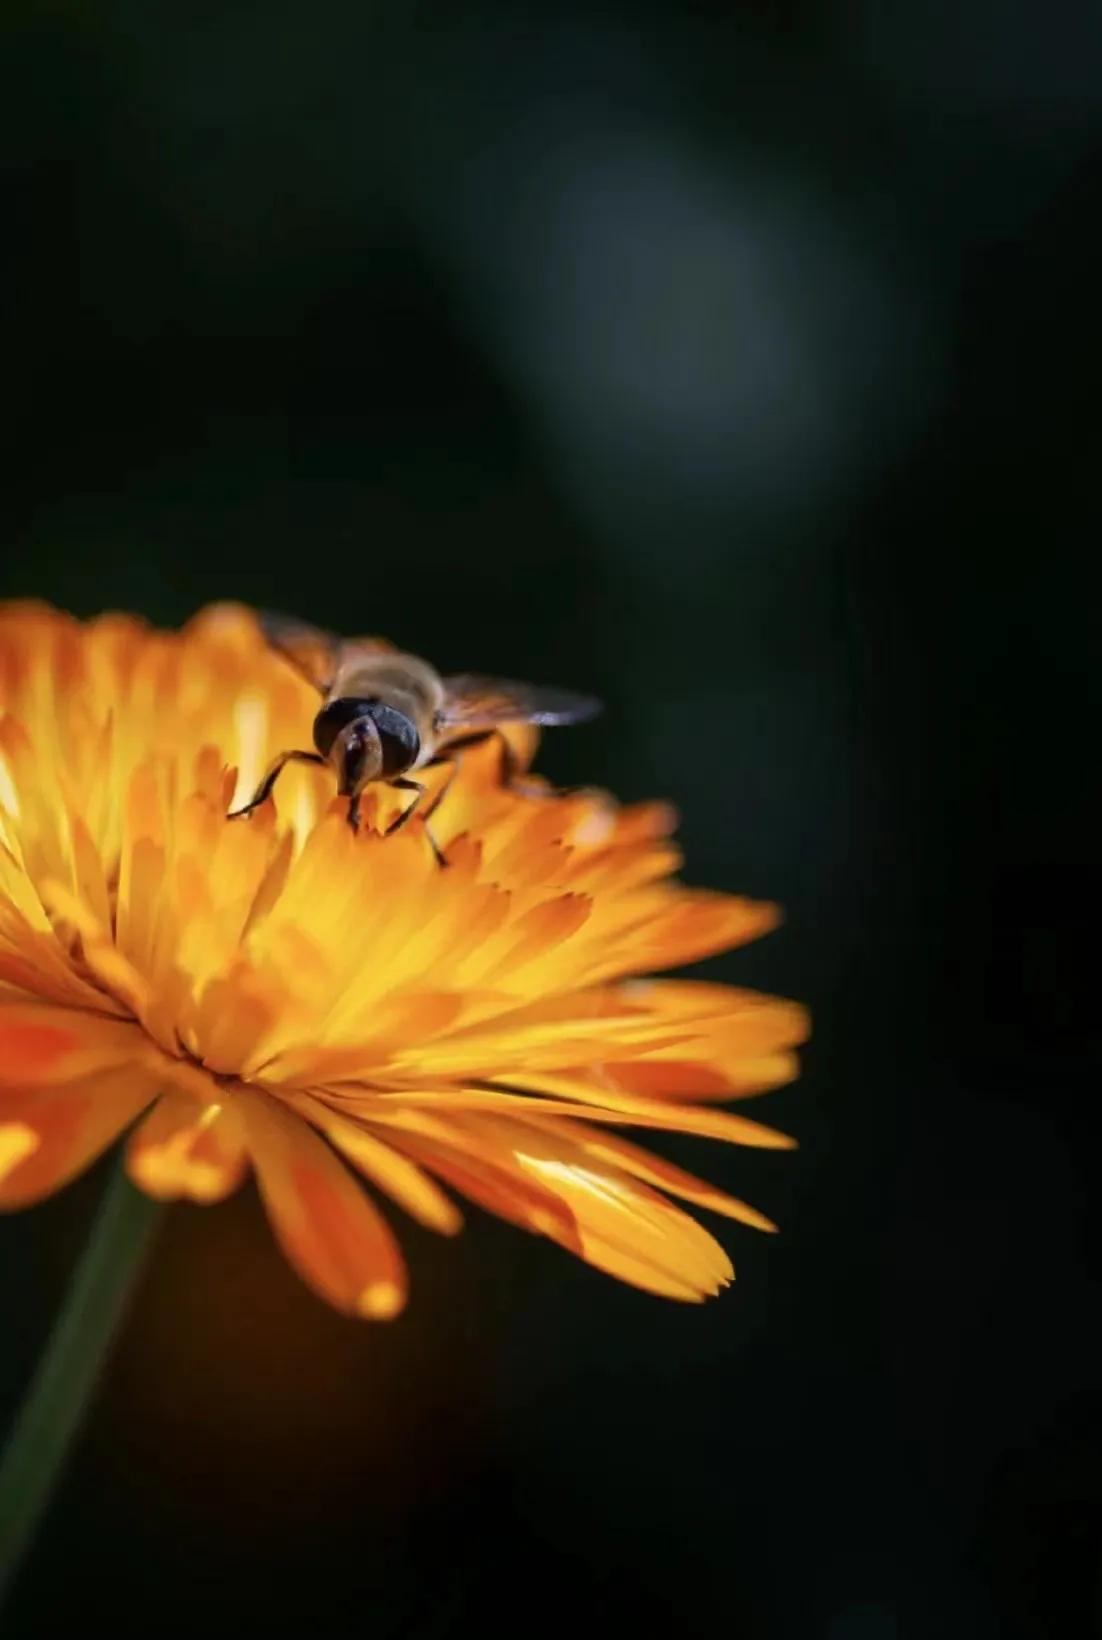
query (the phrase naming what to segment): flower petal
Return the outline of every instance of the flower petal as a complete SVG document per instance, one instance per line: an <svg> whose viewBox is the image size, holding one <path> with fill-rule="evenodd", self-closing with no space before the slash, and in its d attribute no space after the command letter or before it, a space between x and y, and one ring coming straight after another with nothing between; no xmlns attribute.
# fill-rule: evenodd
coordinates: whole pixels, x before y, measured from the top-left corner
<svg viewBox="0 0 1102 1640"><path fill-rule="evenodd" d="M211 1103L204 1106L185 1094L169 1093L160 1098L130 1139L127 1149L127 1165L131 1180L150 1195L165 1200L182 1198L205 1204L222 1199L236 1190L247 1170L247 1156L239 1123L229 1103Z"/></svg>
<svg viewBox="0 0 1102 1640"><path fill-rule="evenodd" d="M235 1092L234 1103L241 1116L260 1189L274 1231L287 1257L303 1277L322 1297L345 1313L386 1320L398 1314L406 1302L407 1280L404 1263L390 1230L348 1172L305 1121L282 1108L276 1100L241 1089Z"/></svg>
<svg viewBox="0 0 1102 1640"><path fill-rule="evenodd" d="M306 1095L297 1095L290 1101L376 1186L384 1191L420 1223L443 1234L452 1235L462 1229L462 1216L452 1202L412 1160L365 1129L362 1125L334 1112L319 1100Z"/></svg>
<svg viewBox="0 0 1102 1640"><path fill-rule="evenodd" d="M23 1208L54 1193L92 1163L156 1095L157 1085L143 1068L116 1068L88 1075L59 1087L39 1087L21 1091L0 1089L0 1210Z"/></svg>
<svg viewBox="0 0 1102 1640"><path fill-rule="evenodd" d="M602 1163L608 1163L661 1190L754 1228L771 1233L778 1231L776 1224L752 1206L618 1135L609 1134L598 1128L589 1130L564 1118L548 1118L554 1132L572 1139L584 1153Z"/></svg>
<svg viewBox="0 0 1102 1640"><path fill-rule="evenodd" d="M369 1096L361 1114L369 1102L371 1119L386 1121L390 1108L549 1117L568 1116L576 1120L679 1131L765 1149L797 1149L797 1141L782 1132L729 1112L678 1105L620 1095L610 1091L606 1099L593 1095L593 1105L527 1095L521 1088L487 1087L440 1090L412 1089Z"/></svg>
<svg viewBox="0 0 1102 1640"><path fill-rule="evenodd" d="M623 1280L666 1297L693 1303L714 1295L734 1277L728 1255L702 1226L663 1197L616 1166L594 1157L568 1136L507 1119L457 1116L448 1123L457 1145L466 1145L516 1185L526 1180L560 1201L568 1216L568 1233L563 1236L554 1217L537 1228L588 1262Z"/></svg>
<svg viewBox="0 0 1102 1640"><path fill-rule="evenodd" d="M513 1146L519 1165L565 1198L574 1213L581 1239L581 1255L585 1260L630 1283L667 1296L692 1301L715 1295L733 1278L734 1270L726 1253L716 1240L696 1221L646 1185L556 1132L535 1130L522 1124L492 1122L479 1124L483 1132Z"/></svg>
<svg viewBox="0 0 1102 1640"><path fill-rule="evenodd" d="M428 1168L486 1210L533 1233L546 1235L577 1252L579 1246L572 1214L561 1198L533 1179L521 1175L508 1156L487 1155L485 1147L459 1124L422 1111L396 1109L392 1120L387 1123L387 1141L415 1156Z"/></svg>
<svg viewBox="0 0 1102 1640"><path fill-rule="evenodd" d="M50 1085L70 1081L110 1065L123 1066L141 1056L144 1038L133 1024L73 1010L6 999L0 1002L0 1087L23 1088Z"/></svg>

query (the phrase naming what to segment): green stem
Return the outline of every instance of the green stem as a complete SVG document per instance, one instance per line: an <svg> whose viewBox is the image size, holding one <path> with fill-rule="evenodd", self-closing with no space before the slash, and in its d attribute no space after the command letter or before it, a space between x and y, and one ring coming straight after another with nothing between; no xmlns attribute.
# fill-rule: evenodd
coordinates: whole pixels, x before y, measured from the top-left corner
<svg viewBox="0 0 1102 1640"><path fill-rule="evenodd" d="M60 1311L0 1461L0 1608L51 1497L93 1391L163 1207L130 1184L121 1161L109 1184Z"/></svg>

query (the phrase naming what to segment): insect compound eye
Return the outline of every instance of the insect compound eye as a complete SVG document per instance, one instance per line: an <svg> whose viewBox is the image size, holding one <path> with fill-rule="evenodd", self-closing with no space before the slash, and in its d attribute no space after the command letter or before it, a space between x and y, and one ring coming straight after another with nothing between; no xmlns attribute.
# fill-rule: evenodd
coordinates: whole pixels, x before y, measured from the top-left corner
<svg viewBox="0 0 1102 1640"><path fill-rule="evenodd" d="M402 712L380 704L373 707L370 714L379 733L383 759L382 772L385 779L402 773L412 767L420 753L420 738L414 722Z"/></svg>
<svg viewBox="0 0 1102 1640"><path fill-rule="evenodd" d="M376 704L375 700L351 697L333 699L326 703L316 715L313 727L314 744L321 756L328 756L336 737L342 729L357 719L370 716Z"/></svg>

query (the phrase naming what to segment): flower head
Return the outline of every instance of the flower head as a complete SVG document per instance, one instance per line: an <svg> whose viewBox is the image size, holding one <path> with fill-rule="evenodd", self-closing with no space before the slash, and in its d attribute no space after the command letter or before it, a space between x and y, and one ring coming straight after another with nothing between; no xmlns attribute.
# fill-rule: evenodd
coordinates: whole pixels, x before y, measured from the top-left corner
<svg viewBox="0 0 1102 1640"><path fill-rule="evenodd" d="M623 1128L672 1130L760 1146L787 1147L789 1139L717 1105L789 1081L807 1022L799 1006L716 984L631 977L687 963L765 932L776 920L771 906L684 888L669 878L679 863L665 805L619 808L601 794L558 795L540 782L507 788L494 744L468 749L432 822L448 868L438 866L419 820L386 837L400 794L371 787L356 835L327 770L296 766L249 821L226 821L276 751L307 744L316 698L266 647L248 610L216 605L175 635L114 615L81 624L40 604L0 607L0 1208L22 1208L59 1188L126 1131L129 1175L153 1196L216 1202L253 1170L275 1233L292 1263L318 1292L347 1313L389 1318L405 1302L406 1269L391 1230L362 1181L435 1230L457 1231L459 1195L556 1242L621 1279L673 1299L702 1300L732 1277L727 1253L672 1197L769 1230L758 1212L627 1140ZM513 749L524 759L534 738L518 730Z"/></svg>

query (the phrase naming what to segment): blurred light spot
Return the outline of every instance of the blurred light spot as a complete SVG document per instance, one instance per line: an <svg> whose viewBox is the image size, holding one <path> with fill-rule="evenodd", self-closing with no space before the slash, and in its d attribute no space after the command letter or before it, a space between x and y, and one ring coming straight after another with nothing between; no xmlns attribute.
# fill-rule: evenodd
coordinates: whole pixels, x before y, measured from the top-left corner
<svg viewBox="0 0 1102 1640"><path fill-rule="evenodd" d="M900 265L845 221L824 193L770 170L752 153L730 153L723 168L661 125L637 126L573 107L569 124L546 113L526 118L505 163L499 153L467 164L448 228L467 270L476 316L529 399L568 483L607 523L625 522L645 532L671 522L804 512L892 457L925 408L932 355L915 289L903 287Z"/></svg>

